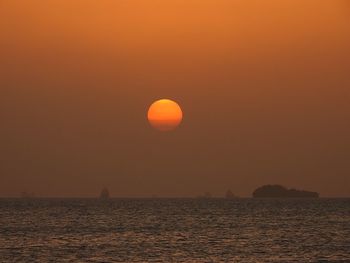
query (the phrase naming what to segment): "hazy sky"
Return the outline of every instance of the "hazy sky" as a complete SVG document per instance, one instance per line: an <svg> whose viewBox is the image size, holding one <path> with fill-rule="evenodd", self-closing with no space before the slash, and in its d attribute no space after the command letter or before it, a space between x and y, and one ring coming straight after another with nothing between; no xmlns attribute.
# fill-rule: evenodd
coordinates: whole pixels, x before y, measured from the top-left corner
<svg viewBox="0 0 350 263"><path fill-rule="evenodd" d="M0 196L18 196L21 191L33 191L41 196L97 196L103 186L107 186L113 196L195 196L209 190L215 196L223 195L228 188L239 196L249 196L255 188L263 184L272 183L320 192L322 196L350 196L350 1L344 0L142 0L30 0L0 0ZM160 98L169 98L179 102L184 112L183 124L174 132L162 133L151 128L146 119L147 109L152 102Z"/></svg>

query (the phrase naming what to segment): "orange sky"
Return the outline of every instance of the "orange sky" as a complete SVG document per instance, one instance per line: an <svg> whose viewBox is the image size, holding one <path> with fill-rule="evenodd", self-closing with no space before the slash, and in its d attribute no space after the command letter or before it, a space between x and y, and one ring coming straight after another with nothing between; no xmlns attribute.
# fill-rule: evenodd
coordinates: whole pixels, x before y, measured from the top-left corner
<svg viewBox="0 0 350 263"><path fill-rule="evenodd" d="M0 138L1 142L0 155L0 196L16 196L22 190L33 191L42 196L96 196L103 186L107 186L113 196L194 196L208 191L221 196L229 188L238 195L247 196L257 187L266 183L279 183L288 186L318 191L324 196L350 196L350 120L350 3L345 0L265 0L168 0L110 0L56 0L50 1L0 0ZM158 98L172 98L180 104L186 116L180 128L170 133L160 133L151 129L146 118L148 106Z"/></svg>

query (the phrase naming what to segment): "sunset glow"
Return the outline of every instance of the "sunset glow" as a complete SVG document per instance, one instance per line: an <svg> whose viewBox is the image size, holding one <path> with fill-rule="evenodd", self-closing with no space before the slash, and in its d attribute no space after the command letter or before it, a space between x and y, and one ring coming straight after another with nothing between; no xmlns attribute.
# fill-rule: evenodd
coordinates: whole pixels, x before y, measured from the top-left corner
<svg viewBox="0 0 350 263"><path fill-rule="evenodd" d="M183 115L180 106L175 102L171 100L167 99L162 99L154 102L150 107L148 111L148 115L147 116L150 124L156 129L162 131L167 131L172 130L178 126L181 123Z"/></svg>

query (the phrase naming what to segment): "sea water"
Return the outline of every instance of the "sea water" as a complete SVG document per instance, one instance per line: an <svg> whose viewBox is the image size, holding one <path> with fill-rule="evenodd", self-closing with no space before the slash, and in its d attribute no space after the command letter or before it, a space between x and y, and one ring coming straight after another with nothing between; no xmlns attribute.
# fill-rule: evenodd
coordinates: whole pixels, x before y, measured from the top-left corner
<svg viewBox="0 0 350 263"><path fill-rule="evenodd" d="M108 200L88 199L0 199L0 262L326 262L331 261L350 262L350 199L234 199L230 200L210 198L206 199L160 199L112 199Z"/></svg>

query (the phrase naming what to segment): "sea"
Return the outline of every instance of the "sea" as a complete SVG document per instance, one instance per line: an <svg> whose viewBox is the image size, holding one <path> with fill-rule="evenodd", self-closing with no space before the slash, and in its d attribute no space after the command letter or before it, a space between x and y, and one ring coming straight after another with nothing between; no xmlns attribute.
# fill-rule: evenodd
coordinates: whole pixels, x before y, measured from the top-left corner
<svg viewBox="0 0 350 263"><path fill-rule="evenodd" d="M210 198L184 199L180 198L118 199L102 200L96 199L24 199L0 199L0 262L350 262L350 199L256 199L250 198L228 199Z"/></svg>

